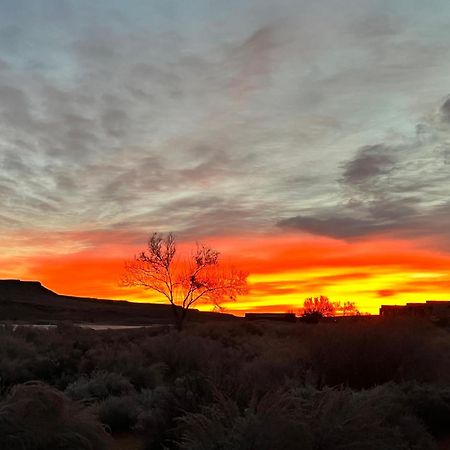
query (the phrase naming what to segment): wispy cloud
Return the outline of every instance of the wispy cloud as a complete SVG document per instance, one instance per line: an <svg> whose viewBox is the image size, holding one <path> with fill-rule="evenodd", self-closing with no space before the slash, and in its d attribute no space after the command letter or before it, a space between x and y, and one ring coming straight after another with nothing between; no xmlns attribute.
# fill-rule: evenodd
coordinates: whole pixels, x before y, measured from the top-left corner
<svg viewBox="0 0 450 450"><path fill-rule="evenodd" d="M82 235L126 233L140 238L152 230L173 231L185 239L253 234L305 233L348 241L379 235L397 238L428 239L429 244L450 248L446 230L450 224L448 171L450 162L450 105L447 75L450 71L450 5L438 0L411 8L406 2L361 0L280 1L232 0L225 2L120 2L80 0L76 5L67 1L4 0L0 8L0 236L6 241L14 235L52 234L68 242L78 235L78 248L100 245L95 239L88 244ZM17 243L16 254L21 254L20 245L37 250L31 243Z"/></svg>
<svg viewBox="0 0 450 450"><path fill-rule="evenodd" d="M450 138L450 131L445 125L447 104L448 100L444 100L434 113L430 112L423 120L416 124L414 136L410 137L394 138L391 143L388 135L383 143L363 146L357 150L353 157L341 164L342 173L339 179L340 200L330 207L324 208L319 206L303 214L281 220L278 224L284 227L297 228L311 233L344 238L360 237L370 234L379 234L427 236L439 236L441 244L449 245L445 232L450 222L448 203L449 187L446 181L449 165L447 149L447 143Z"/></svg>
<svg viewBox="0 0 450 450"><path fill-rule="evenodd" d="M0 75L2 131L1 152L3 204L8 206L8 219L27 228L31 218L34 227L65 230L75 226L112 227L145 217L148 226L166 228L175 223L178 232L199 232L207 219L206 233L215 234L242 227L267 229L281 218L303 211L310 231L314 220L323 229L324 215L309 206L316 203L342 209L344 200L335 190L358 185L374 202L354 226L356 234L363 232L372 210L394 209L399 201L374 193L374 183L384 183L390 174L401 178L389 188L402 190L421 167L411 168L412 158L405 157L407 146L415 156L420 147L397 142L369 143L375 127L380 133L405 132L432 96L443 96L444 82L436 83L436 64L444 74L447 49L431 36L423 40L419 29L394 9L387 12L363 2L349 14L333 13L324 6L285 1L275 13L270 4L250 3L231 5L228 14L221 8L199 11L199 18L182 8L169 12L157 4L128 10L99 3L81 12L64 3L54 10L48 1L39 12L30 1L22 5L34 15L32 20L8 2L0 25L3 34ZM405 90L417 89L419 83L426 87L409 117L399 115L405 108ZM185 217L190 213L189 204L203 204L201 215L195 206L189 219L178 220L180 209L171 207L186 198ZM448 106L445 102L440 112L440 127L445 128ZM210 23L201 21L202 14L210 14ZM205 188L213 201L205 205ZM235 8L243 11L236 21ZM408 208L418 207L410 198ZM440 130L444 146L445 130Z"/></svg>

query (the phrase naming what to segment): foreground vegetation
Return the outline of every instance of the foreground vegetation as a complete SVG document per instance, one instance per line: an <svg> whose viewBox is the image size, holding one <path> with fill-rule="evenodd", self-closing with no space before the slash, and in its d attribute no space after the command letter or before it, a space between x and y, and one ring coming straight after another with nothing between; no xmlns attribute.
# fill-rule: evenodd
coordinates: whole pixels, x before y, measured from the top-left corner
<svg viewBox="0 0 450 450"><path fill-rule="evenodd" d="M65 325L52 330L18 329L0 329L0 366L1 388L0 415L0 440L2 449L111 449L126 433L136 440L124 448L211 450L344 449L369 450L435 449L449 438L450 422L450 335L448 331L425 323L399 322L368 322L362 320L336 324L231 323L191 324L182 333L145 330L95 332Z"/></svg>

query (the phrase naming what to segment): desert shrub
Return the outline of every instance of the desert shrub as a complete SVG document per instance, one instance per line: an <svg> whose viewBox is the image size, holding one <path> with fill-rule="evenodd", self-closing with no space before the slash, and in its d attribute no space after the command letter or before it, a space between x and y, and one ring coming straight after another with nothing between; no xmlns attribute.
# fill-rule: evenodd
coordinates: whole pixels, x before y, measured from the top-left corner
<svg viewBox="0 0 450 450"><path fill-rule="evenodd" d="M334 450L339 449L372 450L401 449L433 450L436 445L420 421L400 398L398 390L389 386L381 390L375 389L369 391L355 392L348 389L330 389L320 390L310 387L288 391L267 394L258 401L253 400L243 409L231 398L218 395L212 405L204 406L200 413L189 413L180 419L180 448L192 450L221 449L233 450L250 449L303 449Z"/></svg>
<svg viewBox="0 0 450 450"><path fill-rule="evenodd" d="M267 327L259 322L251 322L246 321L238 323L233 322L223 323L216 323L190 324L186 329L185 334L195 335L221 342L224 346L231 347L240 347L245 337L247 339L252 336L263 336L268 332Z"/></svg>
<svg viewBox="0 0 450 450"><path fill-rule="evenodd" d="M0 375L8 386L33 379L40 380L59 387L64 387L78 377L78 366L82 351L77 347L81 338L77 335L65 335L55 330L41 330L26 327L15 330L4 330L0 336ZM83 335L83 339L89 338ZM94 338L91 343L95 343Z"/></svg>
<svg viewBox="0 0 450 450"><path fill-rule="evenodd" d="M150 365L140 366L135 361L134 367L130 368L124 372L130 379L130 380L136 388L141 388L150 389L155 388L160 385L164 383L165 377L168 371L167 365L163 362L157 362Z"/></svg>
<svg viewBox="0 0 450 450"><path fill-rule="evenodd" d="M304 422L296 416L290 397L284 393L275 393L267 394L258 400L253 399L249 406L243 410L231 399L216 393L216 401L211 405L203 408L202 412L187 414L180 419L181 437L179 443L180 448L188 450L236 450L253 449L266 450L281 449L292 450L300 448L307 450L312 449L311 442L311 437Z"/></svg>
<svg viewBox="0 0 450 450"><path fill-rule="evenodd" d="M46 385L36 383L16 385L0 403L0 441L2 450L74 450L101 450L110 448L109 437L99 422L78 404L69 400L59 391Z"/></svg>
<svg viewBox="0 0 450 450"><path fill-rule="evenodd" d="M178 441L188 448L242 449L246 441L261 448L268 443L276 450L281 444L289 450L288 438L308 449L404 449L427 450L433 445L430 433L437 438L445 437L450 428L448 383L450 379L450 338L446 330L410 322L397 324L381 322L368 323L362 320L349 323L321 323L317 325L245 322L191 324L181 333L156 334L142 330L95 332L74 327L61 327L47 331L33 329L0 329L0 388L31 379L46 381L62 389L74 400L91 400L90 414L95 414L114 431L133 430L145 436L149 448L174 448ZM275 391L289 397L279 410L265 413L264 393ZM221 440L214 444L212 430L216 430ZM189 429L191 423L198 427L198 438L194 437L196 428Z"/></svg>
<svg viewBox="0 0 450 450"><path fill-rule="evenodd" d="M395 325L382 323L368 324L351 324L320 325L313 330L311 337L305 343L310 353L310 360L312 369L317 376L319 386L327 385L332 386L343 384L357 389L366 388L391 381L397 381L414 380L422 382L430 382L443 376L448 379L447 367L444 366L445 360L442 356L450 350L447 345L436 345L435 330L420 325L402 324Z"/></svg>
<svg viewBox="0 0 450 450"><path fill-rule="evenodd" d="M198 386L201 381L187 377L178 379L170 386L159 386L154 389L145 389L139 392L119 397L111 396L102 401L94 407L101 422L109 426L112 431L126 431L134 427L141 433L147 436L148 440L156 441L171 432L175 418L179 417L184 411L191 411L199 408L198 404L199 398L197 394L201 390Z"/></svg>
<svg viewBox="0 0 450 450"><path fill-rule="evenodd" d="M131 396L125 396L121 397L111 396L101 402L97 408L97 413L99 421L109 427L113 432L130 430L136 424L139 412L136 400Z"/></svg>
<svg viewBox="0 0 450 450"><path fill-rule="evenodd" d="M87 377L88 376L83 376L66 388L65 393L71 398L75 400L89 400L93 399L98 400L103 400L111 396L120 396L129 394L135 390L129 380L122 375L116 373L100 372L96 372Z"/></svg>
<svg viewBox="0 0 450 450"><path fill-rule="evenodd" d="M450 435L450 388L447 386L439 386L426 384L408 383L401 386L402 396L403 403L407 405L414 415L420 419L431 433L438 438Z"/></svg>
<svg viewBox="0 0 450 450"><path fill-rule="evenodd" d="M177 406L178 402L172 388L165 386L159 386L152 390L147 389L140 392L136 396L139 412L135 428L140 434L144 436L148 448L162 448L163 443L173 439L174 436L173 431L175 418L181 415L181 413Z"/></svg>
<svg viewBox="0 0 450 450"><path fill-rule="evenodd" d="M213 399L210 393L211 385L202 378L191 375L176 379L171 385L159 386L154 389L146 389L134 395L138 407L139 413L137 423L135 428L140 434L144 436L149 448L159 448L162 442L168 443L174 440L176 433L176 420L187 412L195 412L199 411L202 404L209 403Z"/></svg>
<svg viewBox="0 0 450 450"><path fill-rule="evenodd" d="M121 340L114 339L114 337L109 334L105 334L93 345L84 353L85 364L91 363L96 370L110 370L112 365L119 365L126 364L131 359L142 359L143 354L139 345L129 338L123 335Z"/></svg>
<svg viewBox="0 0 450 450"><path fill-rule="evenodd" d="M34 378L36 365L42 358L35 346L18 335L2 333L0 340L0 377L5 386L9 386L13 384L24 382Z"/></svg>
<svg viewBox="0 0 450 450"><path fill-rule="evenodd" d="M243 364L237 376L238 385L236 388L240 399L244 399L248 400L254 395L261 395L274 389L279 389L285 386L292 385L293 380L304 381L306 369L306 363L303 358L299 349L281 345L279 341L275 340L274 342L267 342L263 351L251 360Z"/></svg>
<svg viewBox="0 0 450 450"><path fill-rule="evenodd" d="M314 448L326 450L351 448L359 450L410 449L430 450L434 449L434 442L421 423L401 400L396 385L377 388L366 391L353 391L349 389L329 389L318 390L310 387L297 390L291 393L297 400L303 415L306 419L314 440Z"/></svg>
<svg viewBox="0 0 450 450"><path fill-rule="evenodd" d="M94 345L83 354L80 360L79 367L79 372L88 375L94 372L114 372L114 368L118 362L117 355L117 349L107 340L105 339L95 345Z"/></svg>
<svg viewBox="0 0 450 450"><path fill-rule="evenodd" d="M196 336L173 334L155 337L142 344L147 358L153 362L162 362L168 367L168 374L173 380L179 376L200 370L211 355L214 355L218 348L216 344L209 340L200 338Z"/></svg>

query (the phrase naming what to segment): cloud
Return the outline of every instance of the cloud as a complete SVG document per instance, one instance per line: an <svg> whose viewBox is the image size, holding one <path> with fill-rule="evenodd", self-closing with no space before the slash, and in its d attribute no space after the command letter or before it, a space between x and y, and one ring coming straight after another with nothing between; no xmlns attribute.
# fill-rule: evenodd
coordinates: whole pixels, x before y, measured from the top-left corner
<svg viewBox="0 0 450 450"><path fill-rule="evenodd" d="M450 122L450 97L448 97L442 105L440 109L443 118L446 122Z"/></svg>
<svg viewBox="0 0 450 450"><path fill-rule="evenodd" d="M295 216L281 221L277 224L282 227L301 230L313 234L338 238L347 238L367 235L368 233L376 231L381 228L375 222L368 220L356 219L353 217L342 217L336 216L320 217Z"/></svg>
<svg viewBox="0 0 450 450"><path fill-rule="evenodd" d="M42 231L70 230L76 227L99 229L150 228L171 229L187 236L233 234L249 230L271 230L277 222L308 232L345 238L405 228L438 231L425 220L438 210L444 224L445 175L448 164L447 100L441 104L434 120L423 112L441 94L445 84L435 77L447 72L448 49L420 36L411 24L396 12L380 13L368 7L370 2L350 2L340 11L305 2L283 1L278 5L252 3L202 9L198 17L181 6L164 13L152 5L130 8L84 4L84 8L52 8L53 2L46 2L41 13L27 0L21 12L12 7L0 20L5 39L0 44L0 123L1 205L8 222L26 230L30 223ZM420 122L426 131L408 139L405 128ZM417 104L406 99L417 92Z"/></svg>
<svg viewBox="0 0 450 450"><path fill-rule="evenodd" d="M428 131L425 140L420 132L411 138L403 138L396 142L362 146L357 150L352 158L342 163L342 174L339 178L340 188L340 199L330 206L318 206L308 209L304 213L285 218L278 222L281 227L301 230L309 233L346 239L357 238L367 235L380 234L390 234L394 236L439 236L441 244L448 247L450 243L446 236L446 230L450 223L450 217L447 197L450 193L450 189L445 180L448 173L447 148L442 146L450 136L450 130L443 129L432 114L421 121L422 127ZM440 104L439 114L443 116L449 104L447 99Z"/></svg>
<svg viewBox="0 0 450 450"><path fill-rule="evenodd" d="M388 148L381 144L370 145L360 148L354 158L344 164L343 181L348 184L360 184L365 182L369 182L380 175L385 175L392 171L395 163L395 149Z"/></svg>
<svg viewBox="0 0 450 450"><path fill-rule="evenodd" d="M381 297L391 297L395 295L396 293L396 291L391 289L381 289L377 291L378 296Z"/></svg>
<svg viewBox="0 0 450 450"><path fill-rule="evenodd" d="M29 103L27 96L23 90L14 86L0 85L0 108L2 120L12 128L19 126L24 127L30 126L32 122Z"/></svg>

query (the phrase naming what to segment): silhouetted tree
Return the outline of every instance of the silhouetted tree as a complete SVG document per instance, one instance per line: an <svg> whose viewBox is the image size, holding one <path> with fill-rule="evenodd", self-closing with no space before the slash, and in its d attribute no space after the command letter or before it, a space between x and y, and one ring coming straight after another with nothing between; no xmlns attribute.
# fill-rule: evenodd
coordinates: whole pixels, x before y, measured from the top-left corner
<svg viewBox="0 0 450 450"><path fill-rule="evenodd" d="M360 313L354 302L347 301L342 304L339 302L331 302L327 296L320 296L318 297L310 297L305 299L303 307L303 316L305 321L312 323L316 323L324 317L331 317L340 315L344 316L359 315Z"/></svg>
<svg viewBox="0 0 450 450"><path fill-rule="evenodd" d="M247 274L232 268L222 268L219 263L219 252L207 246L199 244L189 257L179 258L177 254L177 248L174 236L170 233L165 236L155 232L149 239L146 251L141 252L134 260L127 263L123 284L130 286L137 286L154 291L164 296L172 306L175 324L178 330L182 329L185 318L190 307L198 302L209 302L218 307L225 297L235 300L238 295L247 293Z"/></svg>
<svg viewBox="0 0 450 450"><path fill-rule="evenodd" d="M305 299L303 306L303 316L306 322L317 323L321 318L326 317L330 317L335 315L336 309L335 305L325 296L321 296L317 297L310 297Z"/></svg>
<svg viewBox="0 0 450 450"><path fill-rule="evenodd" d="M338 312L344 316L352 316L359 315L360 313L355 303L350 301L345 301L342 306L338 301L335 308L337 313Z"/></svg>

